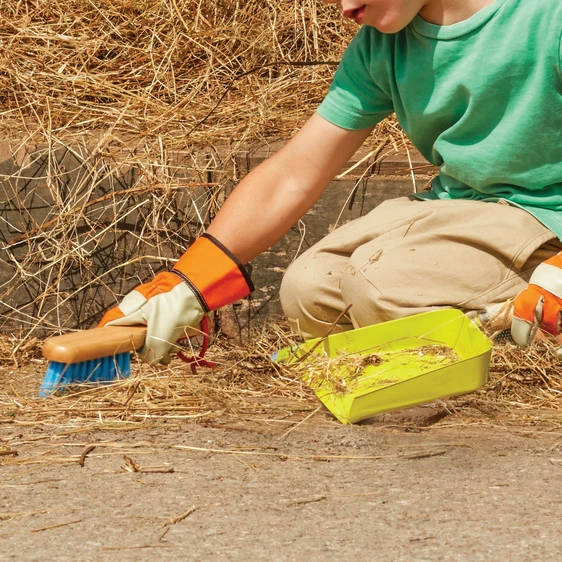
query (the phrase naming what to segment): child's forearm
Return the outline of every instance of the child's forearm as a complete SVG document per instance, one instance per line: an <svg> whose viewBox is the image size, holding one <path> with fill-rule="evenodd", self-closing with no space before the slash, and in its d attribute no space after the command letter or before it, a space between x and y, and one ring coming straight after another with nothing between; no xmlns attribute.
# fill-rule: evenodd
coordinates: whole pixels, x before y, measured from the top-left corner
<svg viewBox="0 0 562 562"><path fill-rule="evenodd" d="M303 186L299 179L299 175L282 165L284 158L273 157L259 166L240 183L231 194L208 229L208 233L220 240L241 262L246 263L270 247L287 232L312 205L324 189L326 185Z"/></svg>
<svg viewBox="0 0 562 562"><path fill-rule="evenodd" d="M243 263L250 261L282 237L314 203L333 178L347 162L369 134L371 130L347 131L334 126L315 114L298 134L280 151L260 165L241 181L224 204L207 231L219 240Z"/></svg>

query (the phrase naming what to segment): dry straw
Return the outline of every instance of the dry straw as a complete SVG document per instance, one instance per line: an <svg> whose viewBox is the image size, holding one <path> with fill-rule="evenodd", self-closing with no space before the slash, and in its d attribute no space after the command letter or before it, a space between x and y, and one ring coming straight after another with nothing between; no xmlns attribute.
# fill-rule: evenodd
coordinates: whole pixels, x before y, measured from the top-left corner
<svg viewBox="0 0 562 562"><path fill-rule="evenodd" d="M282 427L294 423L318 407L312 391L305 386L296 373L271 361L271 355L279 348L296 343L288 331L281 326L270 325L267 333L255 334L249 345L239 346L223 339L214 342L209 355L218 365L216 369L198 368L194 374L189 366L177 360L169 367L153 367L135 362L131 378L106 386L76 387L67 393L45 399L37 398L38 383L46 366L39 358L40 343L20 348L16 357L13 353L13 342L6 338L0 339L0 362L4 364L6 372L17 360L19 367L5 377L4 390L0 392L0 423L43 424L63 430L99 427L121 429L168 422L198 421L205 424L265 421Z"/></svg>
<svg viewBox="0 0 562 562"><path fill-rule="evenodd" d="M38 384L45 365L38 362L38 345L19 350L17 358L13 354L13 343L4 338L0 358L7 370L16 358L24 368L15 369L6 379L0 398L1 423L14 423L19 427L43 425L58 433L66 434L101 429L124 430L171 423L197 422L205 425L242 428L263 425L276 429L288 429L306 419L308 423L338 423L320 405L306 381L310 374L301 363L283 365L271 361L271 355L280 348L298 343L287 329L278 325L270 325L267 332L256 333L247 346L239 346L219 338L211 348L211 358L219 364L215 370L199 368L194 374L187 365L175 360L170 367L153 368L137 363L130 378L108 386L76 388L65 394L47 399L36 398ZM502 343L494 347L489 383L483 390L466 396L446 401L447 407L454 414L440 424L502 424L514 417L517 422L525 421L551 428L560 428L562 403L562 377L556 343L541 339L525 351L512 344ZM325 362L320 361L317 367L321 369Z"/></svg>
<svg viewBox="0 0 562 562"><path fill-rule="evenodd" d="M326 8L315 0L264 2L169 0L118 0L95 2L88 0L61 0L57 2L3 2L0 7L2 47L0 96L5 126L24 121L32 124L26 131L32 135L39 124L51 135L59 136L109 128L117 135L139 139L162 137L168 149L184 149L187 141L207 146L219 142L237 142L262 136L269 139L280 133L284 136L296 129L321 98L344 47L356 29L338 17L335 8Z"/></svg>
<svg viewBox="0 0 562 562"><path fill-rule="evenodd" d="M287 138L305 122L325 94L336 65L357 27L341 18L335 6L324 6L316 0L265 2L170 0L60 0L56 2L0 2L0 133L6 142L0 146L0 154L13 155L20 167L13 170L1 169L2 220L0 226L0 329L20 332L22 338L47 331L91 326L105 309L135 285L171 263L204 228L240 175L237 154ZM378 158L387 144L394 150L402 140L394 123L388 120L373 137Z"/></svg>

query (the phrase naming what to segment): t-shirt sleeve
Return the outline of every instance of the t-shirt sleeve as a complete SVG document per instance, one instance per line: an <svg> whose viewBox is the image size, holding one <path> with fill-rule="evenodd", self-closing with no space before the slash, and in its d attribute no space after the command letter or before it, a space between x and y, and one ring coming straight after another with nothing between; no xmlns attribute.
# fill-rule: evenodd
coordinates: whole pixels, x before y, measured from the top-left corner
<svg viewBox="0 0 562 562"><path fill-rule="evenodd" d="M328 93L317 110L320 115L330 122L340 127L351 130L358 130L370 127L379 122L393 112L393 105L389 94L384 91L383 83L388 83L388 73L384 68L388 62L385 58L384 49L374 44L373 28L363 26L348 46L338 67ZM373 77L373 72L380 74ZM377 56L377 60L373 60L373 56Z"/></svg>

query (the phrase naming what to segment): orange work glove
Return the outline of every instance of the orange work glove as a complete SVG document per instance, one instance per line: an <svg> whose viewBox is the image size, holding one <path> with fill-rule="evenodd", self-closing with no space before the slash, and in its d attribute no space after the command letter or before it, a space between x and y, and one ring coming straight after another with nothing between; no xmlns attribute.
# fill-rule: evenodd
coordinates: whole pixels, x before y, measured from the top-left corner
<svg viewBox="0 0 562 562"><path fill-rule="evenodd" d="M160 273L152 281L137 287L123 298L119 305L107 311L98 327L109 325L147 325L147 334L144 346L138 351L139 355L144 361L152 363L160 362L166 364L170 362L170 353L177 350L176 342L182 337L196 333L203 317L206 313L233 302L248 295L254 288L249 276L241 263L216 238L204 233L189 248L170 271Z"/></svg>
<svg viewBox="0 0 562 562"><path fill-rule="evenodd" d="M560 334L562 330L561 324L562 302L562 252L539 265L531 276L528 287L517 296L513 304L513 318L511 328L512 337L517 344L524 347L531 343L539 328L551 334L556 335Z"/></svg>

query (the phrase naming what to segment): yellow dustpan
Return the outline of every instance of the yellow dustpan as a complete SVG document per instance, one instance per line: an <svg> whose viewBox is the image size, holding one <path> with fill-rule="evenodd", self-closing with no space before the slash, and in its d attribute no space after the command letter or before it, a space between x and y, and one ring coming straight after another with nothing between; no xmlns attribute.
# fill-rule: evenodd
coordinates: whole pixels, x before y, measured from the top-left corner
<svg viewBox="0 0 562 562"><path fill-rule="evenodd" d="M311 340L295 347L282 349L272 358L276 361L297 365L304 381L313 388L317 396L339 421L346 424L353 423L377 414L474 391L485 385L488 380L492 343L468 317L458 310L444 309L329 336L323 339Z"/></svg>

